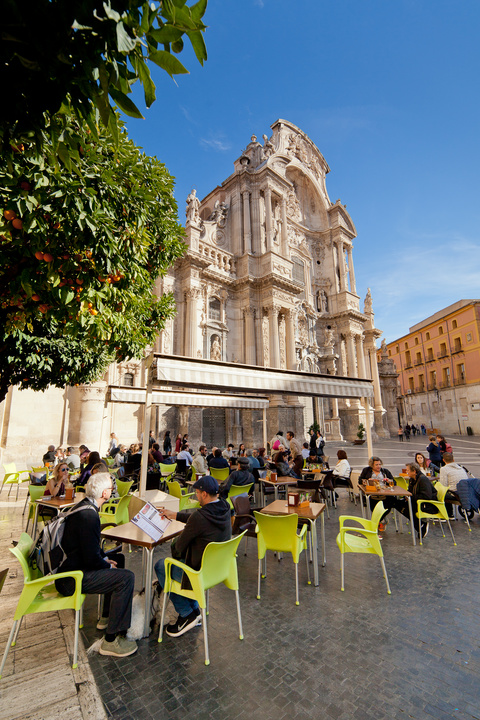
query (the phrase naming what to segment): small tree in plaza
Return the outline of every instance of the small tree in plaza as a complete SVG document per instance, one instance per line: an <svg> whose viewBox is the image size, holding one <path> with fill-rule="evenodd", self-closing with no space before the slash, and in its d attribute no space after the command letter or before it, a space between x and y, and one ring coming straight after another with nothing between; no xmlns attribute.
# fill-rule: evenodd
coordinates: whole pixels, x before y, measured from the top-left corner
<svg viewBox="0 0 480 720"><path fill-rule="evenodd" d="M53 385L61 387L96 380L113 360L141 357L173 311L173 298L154 296L155 281L184 252L183 231L177 222L172 179L160 161L147 157L129 140L112 102L130 117L143 117L129 96L136 80L142 84L147 108L155 101L155 87L150 74L152 62L170 75L188 72L177 57L187 37L201 65L206 58L203 17L208 0L201 0L189 6L185 0L142 1L138 0L24 0L6 0L2 9L0 56L0 82L8 91L0 117L0 402L11 385L38 390Z"/></svg>
<svg viewBox="0 0 480 720"><path fill-rule="evenodd" d="M10 384L37 389L91 381L100 375L111 361L141 356L146 346L153 343L166 318L173 312L173 298L154 296L155 281L184 252L183 231L177 221L172 178L158 160L144 155L120 127L118 142L107 129L100 129L98 139L93 139L88 128L69 115L51 119L69 135L68 144L77 147L79 160L71 170L54 162L54 153L48 138L52 128L45 129L44 148L50 148L52 154L38 151L35 144L14 144L3 152L4 164L0 171L2 201L0 227L0 319L2 330L0 338L0 400L4 398Z"/></svg>

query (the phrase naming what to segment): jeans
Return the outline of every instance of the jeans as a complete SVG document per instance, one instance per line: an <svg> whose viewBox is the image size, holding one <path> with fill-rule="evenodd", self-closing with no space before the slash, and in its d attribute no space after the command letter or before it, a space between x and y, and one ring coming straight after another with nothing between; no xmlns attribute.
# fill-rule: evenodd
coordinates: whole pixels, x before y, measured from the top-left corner
<svg viewBox="0 0 480 720"><path fill-rule="evenodd" d="M187 616L199 608L198 602L185 597L173 592L170 593L170 598L174 606L180 617L185 617ZM162 558L156 563L154 568L160 585L163 589L165 586L165 559ZM183 572L178 566L171 566L171 575L173 580L181 582L183 574Z"/></svg>

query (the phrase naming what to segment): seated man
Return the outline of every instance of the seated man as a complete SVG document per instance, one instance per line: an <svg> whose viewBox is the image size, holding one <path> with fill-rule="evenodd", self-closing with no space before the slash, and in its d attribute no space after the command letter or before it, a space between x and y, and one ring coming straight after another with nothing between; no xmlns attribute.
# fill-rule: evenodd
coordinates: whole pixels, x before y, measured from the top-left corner
<svg viewBox="0 0 480 720"><path fill-rule="evenodd" d="M223 542L231 538L231 516L230 507L226 501L218 497L219 487L217 481L212 477L207 475L197 480L193 486L198 501L201 507L193 512L188 511L174 512L163 508L159 509L165 517L187 523L184 530L171 545L172 557L180 560L195 570L200 570L204 549L211 542ZM171 592L170 598L179 615L176 622L166 627L166 633L172 637L178 637L202 622L198 602ZM162 557L155 565L155 569L161 589L165 584L165 562ZM177 581L182 580L183 572L177 567L172 567L172 578Z"/></svg>
<svg viewBox="0 0 480 720"><path fill-rule="evenodd" d="M234 445L231 443L229 443L226 449L222 452L223 457L229 460L234 456Z"/></svg>
<svg viewBox="0 0 480 720"><path fill-rule="evenodd" d="M309 444L308 442L304 442L303 445L302 452L302 456L305 460L306 459L310 456Z"/></svg>
<svg viewBox="0 0 480 720"><path fill-rule="evenodd" d="M234 485L238 486L249 485L255 482L255 478L249 469L250 466L248 457L238 457L238 465L239 469L232 471L226 481L220 486L220 496L224 498L228 497L228 492L231 486Z"/></svg>
<svg viewBox="0 0 480 720"><path fill-rule="evenodd" d="M192 465L195 470L197 474L208 474L208 467L206 459L207 451L207 447L202 444L193 459Z"/></svg>
<svg viewBox="0 0 480 720"><path fill-rule="evenodd" d="M185 460L186 464L187 468L188 467L192 464L193 460L192 456L189 451L189 447L188 443L184 443L181 448L181 450L178 454L177 457L177 461L180 460Z"/></svg>
<svg viewBox="0 0 480 720"><path fill-rule="evenodd" d="M47 451L42 458L42 462L44 466L47 463L53 463L55 460L55 446L53 445L49 445Z"/></svg>
<svg viewBox="0 0 480 720"><path fill-rule="evenodd" d="M130 570L124 569L124 556L119 553L105 554L100 547L100 521L98 513L102 505L111 498L113 485L109 473L99 473L91 476L85 488L86 498L79 503L77 507L83 507L85 511L76 513L66 520L62 544L66 557L57 572L76 570L83 570L82 592L88 594L104 594L104 604L103 615L97 625L98 630L106 629L105 637L99 650L100 654L118 657L125 657L134 653L137 649L137 644L124 638L130 626L135 576ZM56 580L55 584L58 591L62 594L68 596L74 593L74 581L70 578Z"/></svg>
<svg viewBox="0 0 480 720"><path fill-rule="evenodd" d="M444 452L442 458L445 464L440 469L439 481L445 486L448 487L450 491L455 492L457 488L457 483L461 480L468 479L468 475L464 468L454 461L454 457L452 453Z"/></svg>
<svg viewBox="0 0 480 720"><path fill-rule="evenodd" d="M80 457L74 447L67 447L66 456L67 454L66 461L70 469L76 470L80 469Z"/></svg>
<svg viewBox="0 0 480 720"><path fill-rule="evenodd" d="M218 469L227 468L229 467L229 461L222 456L222 452L220 448L216 448L214 451L213 458L208 462L208 466L212 468Z"/></svg>

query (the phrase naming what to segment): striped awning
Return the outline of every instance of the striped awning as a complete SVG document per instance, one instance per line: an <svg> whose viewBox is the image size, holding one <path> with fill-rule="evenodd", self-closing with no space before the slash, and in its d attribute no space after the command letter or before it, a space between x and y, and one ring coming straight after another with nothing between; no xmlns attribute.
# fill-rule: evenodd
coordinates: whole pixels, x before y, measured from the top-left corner
<svg viewBox="0 0 480 720"><path fill-rule="evenodd" d="M373 385L371 380L266 368L230 363L181 357L174 357L155 353L153 371L158 382L163 385L192 388L252 393L260 393L264 395L279 394L288 394L300 396L312 396L336 398L373 398Z"/></svg>
<svg viewBox="0 0 480 720"><path fill-rule="evenodd" d="M206 393L154 390L152 394L152 405L159 405L172 406L179 405L193 407L218 407L234 409L262 409L268 407L269 401L264 397L238 396L219 393ZM145 403L145 388L112 387L110 389L110 401L140 404Z"/></svg>

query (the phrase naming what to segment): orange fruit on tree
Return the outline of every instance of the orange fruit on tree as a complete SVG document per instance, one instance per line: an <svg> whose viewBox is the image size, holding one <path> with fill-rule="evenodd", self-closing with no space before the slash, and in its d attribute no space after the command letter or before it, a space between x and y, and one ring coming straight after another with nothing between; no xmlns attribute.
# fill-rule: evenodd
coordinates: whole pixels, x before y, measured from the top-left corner
<svg viewBox="0 0 480 720"><path fill-rule="evenodd" d="M54 258L53 257L50 253L45 253L43 256L43 260L46 262L52 262Z"/></svg>
<svg viewBox="0 0 480 720"><path fill-rule="evenodd" d="M44 253L40 251L36 251L38 252L35 252L35 258L38 260L42 260L44 257Z"/></svg>
<svg viewBox="0 0 480 720"><path fill-rule="evenodd" d="M10 210L6 209L8 210L4 210L4 216L7 221L11 221L15 219L16 217L16 213L12 210Z"/></svg>
<svg viewBox="0 0 480 720"><path fill-rule="evenodd" d="M20 218L16 218L12 220L12 225L15 229L20 230L23 228L23 223L21 219Z"/></svg>

